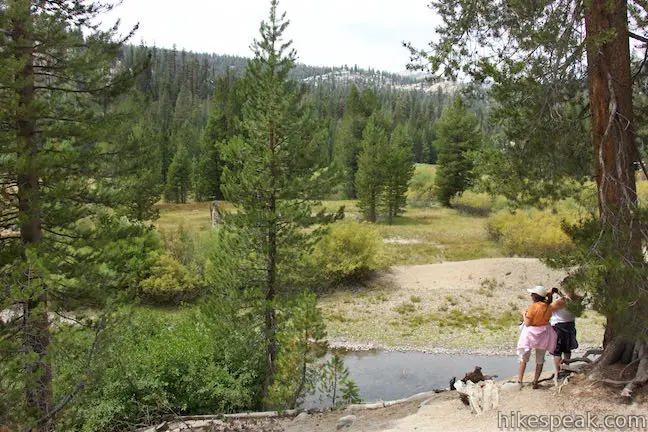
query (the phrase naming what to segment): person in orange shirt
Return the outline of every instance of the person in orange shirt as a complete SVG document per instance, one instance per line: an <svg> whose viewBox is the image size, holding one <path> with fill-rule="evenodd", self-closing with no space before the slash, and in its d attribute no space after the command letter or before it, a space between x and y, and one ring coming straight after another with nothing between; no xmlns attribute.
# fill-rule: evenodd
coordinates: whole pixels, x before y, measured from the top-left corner
<svg viewBox="0 0 648 432"><path fill-rule="evenodd" d="M531 294L532 303L523 314L523 322L520 327L521 331L517 346L517 350L520 360L518 375L518 383L521 387L526 366L530 358L531 350L535 350L536 367L533 382L533 389L538 388L538 381L544 365L544 356L547 351L553 352L555 348L557 337L555 332L549 322L552 315L552 308L548 301L549 291L543 286L539 285L526 290Z"/></svg>

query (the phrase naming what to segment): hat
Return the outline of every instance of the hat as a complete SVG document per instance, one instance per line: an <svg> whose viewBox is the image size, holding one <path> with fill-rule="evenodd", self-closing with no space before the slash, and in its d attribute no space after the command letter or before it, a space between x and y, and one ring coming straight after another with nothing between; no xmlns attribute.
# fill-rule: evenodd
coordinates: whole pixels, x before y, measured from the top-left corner
<svg viewBox="0 0 648 432"><path fill-rule="evenodd" d="M530 293L536 294L542 297L543 297L547 296L548 292L548 291L545 287L541 285L538 285L532 288L529 288L526 290Z"/></svg>

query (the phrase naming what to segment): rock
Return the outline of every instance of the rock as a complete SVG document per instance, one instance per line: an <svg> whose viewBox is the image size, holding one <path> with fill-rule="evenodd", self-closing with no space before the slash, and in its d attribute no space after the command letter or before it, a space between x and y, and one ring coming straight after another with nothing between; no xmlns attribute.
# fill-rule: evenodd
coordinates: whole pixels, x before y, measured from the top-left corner
<svg viewBox="0 0 648 432"><path fill-rule="evenodd" d="M309 418L309 414L307 412L303 412L299 414L292 420L295 422L299 422Z"/></svg>
<svg viewBox="0 0 648 432"><path fill-rule="evenodd" d="M337 429L340 429L345 427L349 427L356 421L357 417L354 415L346 415L348 416L341 417L338 421L337 425Z"/></svg>

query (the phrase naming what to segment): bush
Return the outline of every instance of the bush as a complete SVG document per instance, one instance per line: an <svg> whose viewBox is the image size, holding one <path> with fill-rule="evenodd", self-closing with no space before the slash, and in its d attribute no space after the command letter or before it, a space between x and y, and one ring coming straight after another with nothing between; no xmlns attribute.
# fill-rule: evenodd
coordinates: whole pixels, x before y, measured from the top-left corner
<svg viewBox="0 0 648 432"><path fill-rule="evenodd" d="M501 211L490 217L487 223L487 227L491 235L500 242L508 253L532 257L570 250L573 246L573 242L563 230L561 225L566 216L546 211L530 210L513 213L506 211Z"/></svg>
<svg viewBox="0 0 648 432"><path fill-rule="evenodd" d="M451 207L463 212L481 216L485 216L493 212L504 208L506 204L506 199L503 197L493 197L486 193L478 193L471 191L466 191L451 199Z"/></svg>
<svg viewBox="0 0 648 432"><path fill-rule="evenodd" d="M254 409L258 407L258 384L260 357L253 329L249 328L227 333L215 331L207 319L195 310L173 314L166 312L139 310L132 313L121 313L118 325L104 330L99 341L85 389L61 416L57 430L112 431L129 429L138 424L158 423L162 418L185 414L210 414ZM55 392L58 398L71 390L87 367L87 351L93 340L92 332L78 327L61 328L56 334L54 348ZM220 317L221 322L231 317ZM239 334L247 335L242 341Z"/></svg>
<svg viewBox="0 0 648 432"><path fill-rule="evenodd" d="M424 165L417 165L414 173L410 182L408 194L408 199L413 205L420 206L430 206L435 201L437 192L435 182L435 176L433 170Z"/></svg>
<svg viewBox="0 0 648 432"><path fill-rule="evenodd" d="M384 266L384 261L382 255L382 239L375 227L368 223L353 222L333 225L329 233L319 241L309 259L311 268L318 273L323 284L335 284L354 279L366 277L372 272Z"/></svg>
<svg viewBox="0 0 648 432"><path fill-rule="evenodd" d="M162 252L150 270L150 276L140 282L140 286L142 298L145 302L153 304L178 304L183 301L189 301L194 300L203 293L198 280L194 275L191 270L184 266L169 252Z"/></svg>

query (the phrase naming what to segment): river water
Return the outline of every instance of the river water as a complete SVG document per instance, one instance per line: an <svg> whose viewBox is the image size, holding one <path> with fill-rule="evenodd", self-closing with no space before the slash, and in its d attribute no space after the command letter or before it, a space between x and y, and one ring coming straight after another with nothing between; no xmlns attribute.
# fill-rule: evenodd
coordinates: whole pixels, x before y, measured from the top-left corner
<svg viewBox="0 0 648 432"><path fill-rule="evenodd" d="M367 403L399 399L411 396L417 393L448 387L450 378L455 376L459 379L463 378L464 374L473 370L475 366L480 366L484 375L498 375L500 379L507 379L517 374L517 356L463 355L436 354L416 352L364 351L362 352L344 352L338 353L343 359L351 377L359 387L362 401ZM320 401L319 394L306 398L304 408L325 408L327 403Z"/></svg>

